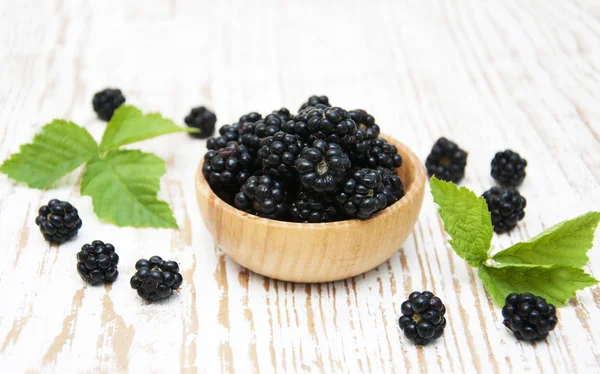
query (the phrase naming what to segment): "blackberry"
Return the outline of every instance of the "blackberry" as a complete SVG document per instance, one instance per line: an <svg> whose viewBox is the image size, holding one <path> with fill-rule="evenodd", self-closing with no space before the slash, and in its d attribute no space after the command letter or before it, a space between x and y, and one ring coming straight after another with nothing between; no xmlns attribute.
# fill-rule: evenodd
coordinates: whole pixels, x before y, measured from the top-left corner
<svg viewBox="0 0 600 374"><path fill-rule="evenodd" d="M404 301L401 306L401 311L403 316L399 318L399 327L404 331L404 335L419 345L425 345L442 336L446 325L445 313L446 309L441 299L428 291L421 292L415 291L410 294L408 300Z"/></svg>
<svg viewBox="0 0 600 374"><path fill-rule="evenodd" d="M302 184L306 189L317 192L333 192L337 190L340 183L346 176L346 172L351 166L349 158L337 144L333 143L328 143L323 140L316 140L311 147L305 147L302 151L300 156L295 162L295 166L300 175L300 180Z"/></svg>
<svg viewBox="0 0 600 374"><path fill-rule="evenodd" d="M355 171L350 179L349 178L335 197L337 203L341 208L343 214L349 218L357 218L364 219L368 218L378 211L384 209L388 203L388 198L384 188L383 179L380 173L376 170L364 168Z"/></svg>
<svg viewBox="0 0 600 374"><path fill-rule="evenodd" d="M302 150L303 144L301 140L297 135L287 134L280 131L266 138L261 142L262 146L258 152L258 158L261 162L263 171L276 176L291 177L294 173L293 167L299 155Z"/></svg>
<svg viewBox="0 0 600 374"><path fill-rule="evenodd" d="M202 170L204 176L211 186L215 188L223 186L228 187L241 186L252 173L252 169L255 167L253 158L246 147L235 142L230 142L226 147L218 150L210 150L205 155Z"/></svg>
<svg viewBox="0 0 600 374"><path fill-rule="evenodd" d="M291 205L290 212L291 221L299 222L312 223L331 222L340 220L342 216L331 195L314 193L305 191L301 191Z"/></svg>
<svg viewBox="0 0 600 374"><path fill-rule="evenodd" d="M491 175L500 185L511 187L517 187L522 183L526 175L525 169L527 165L527 161L524 159L517 153L511 150L505 150L505 151L496 153L496 154L491 163Z"/></svg>
<svg viewBox="0 0 600 374"><path fill-rule="evenodd" d="M285 123L293 118L293 116L289 110L287 108L283 107L282 108L276 111L273 111L272 114L278 115Z"/></svg>
<svg viewBox="0 0 600 374"><path fill-rule="evenodd" d="M558 320L556 314L556 309L554 305L548 303L543 297L535 296L530 293L516 294L518 293L511 293L506 298L505 304L502 310L502 315L504 319L503 324L514 333L516 338L529 341L546 339L549 333L556 327Z"/></svg>
<svg viewBox="0 0 600 374"><path fill-rule="evenodd" d="M104 283L111 283L115 281L119 274L117 268L119 258L113 245L109 243L105 243L99 240L95 240L90 244L83 245L79 253L77 253L77 270L82 279L86 282L93 285Z"/></svg>
<svg viewBox="0 0 600 374"><path fill-rule="evenodd" d="M244 124L248 122L253 123L258 121L262 119L262 115L260 113L256 112L251 112L240 117L238 122L243 125Z"/></svg>
<svg viewBox="0 0 600 374"><path fill-rule="evenodd" d="M240 131L242 130L242 126L239 122L229 125L225 125L220 128L219 131L220 136L216 137L212 137L208 139L206 145L208 150L218 150L226 147L231 142L240 142Z"/></svg>
<svg viewBox="0 0 600 374"><path fill-rule="evenodd" d="M306 101L308 102L303 103L300 108L299 111L306 109L308 107L313 107L319 104L327 107L331 107L328 97L323 95L321 96L313 95Z"/></svg>
<svg viewBox="0 0 600 374"><path fill-rule="evenodd" d="M377 171L382 175L382 179L384 187L384 192L386 196L388 202L387 203L388 206L392 204L402 198L405 194L402 181L400 177L396 173L390 169L381 167L377 167Z"/></svg>
<svg viewBox="0 0 600 374"><path fill-rule="evenodd" d="M61 244L76 236L79 230L82 226L82 222L78 214L77 209L67 202L56 199L52 199L45 205L40 207L38 211L38 215L35 221L44 237L47 241L52 243Z"/></svg>
<svg viewBox="0 0 600 374"><path fill-rule="evenodd" d="M375 122L375 118L366 111L361 109L357 109L349 112L352 120L357 124L358 130L364 132L364 139L375 139L379 136L380 132L380 128Z"/></svg>
<svg viewBox="0 0 600 374"><path fill-rule="evenodd" d="M190 113L186 116L184 120L188 127L196 128L201 131L198 133L189 133L192 137L204 139L210 137L214 132L217 119L215 114L203 106L192 108Z"/></svg>
<svg viewBox="0 0 600 374"><path fill-rule="evenodd" d="M356 135L357 131L356 125L346 110L338 107L323 108L315 107L308 107L295 116L293 121L293 132L300 136L310 143L316 139L323 139L330 143L336 143L343 147L350 147L356 143L357 139ZM289 121L285 129L292 130Z"/></svg>
<svg viewBox="0 0 600 374"><path fill-rule="evenodd" d="M383 138L377 138L373 140L367 140L365 151L361 154L357 148L362 144L360 142L353 148L358 151L351 153L353 156L353 164L356 166L375 169L379 167L390 169L401 167L403 160L397 149L394 145L390 144Z"/></svg>
<svg viewBox="0 0 600 374"><path fill-rule="evenodd" d="M276 133L281 131L281 128L285 122L279 115L275 114L269 114L262 120L256 121L254 128L254 134L261 138L261 139L266 137L275 135Z"/></svg>
<svg viewBox="0 0 600 374"><path fill-rule="evenodd" d="M156 301L167 298L172 294L172 290L176 290L181 286L183 279L179 271L179 265L174 261L164 261L160 256L152 256L149 260L143 259L138 260L135 266L137 271L131 279L130 284L133 289L136 289L138 294L142 299L150 301Z"/></svg>
<svg viewBox="0 0 600 374"><path fill-rule="evenodd" d="M115 110L123 104L126 100L122 93L120 89L108 89L108 88L95 94L92 102L94 111L96 112L99 118L103 120L108 122L112 117Z"/></svg>
<svg viewBox="0 0 600 374"><path fill-rule="evenodd" d="M429 175L445 181L450 181L454 183L457 183L464 177L467 160L467 153L463 150L455 143L443 137L442 137L433 145L431 152L428 156L425 164Z"/></svg>
<svg viewBox="0 0 600 374"><path fill-rule="evenodd" d="M241 188L240 192L235 196L235 205L238 209L243 210L262 217L274 219L281 219L287 217L288 206L286 200L286 189L283 183L268 175L264 175L259 177L255 176L251 176Z"/></svg>
<svg viewBox="0 0 600 374"><path fill-rule="evenodd" d="M524 209L526 206L526 200L515 188L507 188L495 186L490 189L483 194L488 206L488 208L491 213L491 218L495 233L502 233L507 232L515 228L518 222L524 218L525 214Z"/></svg>

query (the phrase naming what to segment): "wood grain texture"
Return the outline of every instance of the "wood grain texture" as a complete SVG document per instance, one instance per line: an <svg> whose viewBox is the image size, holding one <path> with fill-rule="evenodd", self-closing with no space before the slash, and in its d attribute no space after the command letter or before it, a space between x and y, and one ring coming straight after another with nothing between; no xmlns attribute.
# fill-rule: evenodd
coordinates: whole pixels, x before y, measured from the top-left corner
<svg viewBox="0 0 600 374"><path fill-rule="evenodd" d="M317 1L304 2L268 0L258 2L158 0L126 1L25 0L0 3L0 157L2 161L52 118L66 118L84 126L98 139L106 125L96 119L91 107L92 94L108 85L123 89L129 102L146 110L156 110L181 122L191 107L202 103L215 109L221 125L236 120L241 114L287 106L294 110L311 94L328 94L333 103L350 109L360 107L374 114L384 132L405 143L423 160L438 136L448 136L470 152L464 185L480 194L492 185L488 165L495 151L511 147L529 160L528 175L521 191L528 200L527 215L514 232L493 238L496 250L529 238L555 223L600 206L600 8L595 0L531 0ZM31 190L0 175L0 295L0 366L7 372L344 372L600 372L600 288L583 290L560 313L560 325L547 341L533 345L517 343L501 324L500 310L487 296L477 274L452 252L427 189L421 214L408 240L388 261L365 274L337 282L307 285L270 280L241 268L216 248L203 224L195 200L194 175L205 144L179 134L140 143L140 147L164 157L168 166L160 197L169 202L181 227L180 231L119 228L98 221L92 211L91 200L78 194L79 169L47 191ZM443 340L421 349L402 338L396 326L401 303L412 290L429 289L445 299L449 321ZM127 285L137 259L156 254L180 262L185 280L182 290L163 304L144 304ZM85 219L78 239L59 248L46 245L33 222L38 207L52 197L71 200ZM121 259L119 280L110 287L85 287L75 271L75 254L82 244L99 238L116 244ZM599 278L600 238L596 238L587 270Z"/></svg>
<svg viewBox="0 0 600 374"><path fill-rule="evenodd" d="M280 221L258 217L235 208L224 201L213 192L202 172L203 161L199 163L196 176L196 193L199 207L205 226L218 247L237 263L260 275L284 281L313 283L335 281L362 274L385 262L400 248L412 231L421 210L427 178L422 162L408 147L387 136L387 141L396 146L404 164L396 170L403 183L405 194L401 200L366 220L349 220L329 223L307 224Z"/></svg>

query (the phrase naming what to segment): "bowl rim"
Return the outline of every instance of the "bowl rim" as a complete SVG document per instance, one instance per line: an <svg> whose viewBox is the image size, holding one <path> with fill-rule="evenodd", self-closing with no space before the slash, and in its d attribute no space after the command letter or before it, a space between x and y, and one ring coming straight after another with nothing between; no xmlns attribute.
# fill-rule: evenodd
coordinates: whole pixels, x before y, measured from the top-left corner
<svg viewBox="0 0 600 374"><path fill-rule="evenodd" d="M216 195L206 180L202 172L203 157L199 163L196 174L196 185L203 190L208 198L212 197L217 208L244 219L267 225L276 228L312 229L335 228L346 228L375 221L389 216L394 214L412 201L419 193L426 181L424 166L418 157L409 147L393 138L380 133L380 136L393 145L403 150L403 154L407 154L415 171L412 183L406 191L405 189L405 194L400 200L378 212L367 220L353 219L323 223L304 223L284 221L260 217L243 211L235 207L230 205ZM406 165L406 159L403 155L403 166Z"/></svg>

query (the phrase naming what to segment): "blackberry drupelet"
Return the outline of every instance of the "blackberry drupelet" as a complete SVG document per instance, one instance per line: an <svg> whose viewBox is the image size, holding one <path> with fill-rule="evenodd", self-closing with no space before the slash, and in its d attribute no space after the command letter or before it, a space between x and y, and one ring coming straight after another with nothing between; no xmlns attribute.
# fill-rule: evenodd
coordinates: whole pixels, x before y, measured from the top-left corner
<svg viewBox="0 0 600 374"><path fill-rule="evenodd" d="M99 118L103 120L108 122L112 117L116 109L123 104L126 100L122 93L120 89L106 89L99 92L94 95L92 104L94 110L97 114Z"/></svg>
<svg viewBox="0 0 600 374"><path fill-rule="evenodd" d="M236 142L230 142L226 147L218 150L210 150L205 155L202 170L204 176L213 188L232 187L241 186L253 172L255 168L255 163L246 146L240 145Z"/></svg>
<svg viewBox="0 0 600 374"><path fill-rule="evenodd" d="M380 128L375 122L375 118L366 111L362 109L356 109L349 112L352 120L357 124L358 130L364 132L364 139L375 139L379 136L380 132Z"/></svg>
<svg viewBox="0 0 600 374"><path fill-rule="evenodd" d="M312 95L306 102L302 104L299 110L300 111L307 108L308 107L313 107L319 104L324 106L327 107L331 107L327 96L323 95L322 96Z"/></svg>
<svg viewBox="0 0 600 374"><path fill-rule="evenodd" d="M335 192L346 175L346 171L350 168L351 164L348 156L336 143L328 143L323 140L316 140L311 147L305 147L302 151L300 157L295 160L295 166L300 176L300 180L303 186L310 191L321 192Z"/></svg>
<svg viewBox="0 0 600 374"><path fill-rule="evenodd" d="M382 210L387 206L388 198L384 190L383 179L381 175L377 170L364 168L356 170L353 174L336 194L335 198L343 213L348 218L355 218L364 219L368 218L378 211Z"/></svg>
<svg viewBox="0 0 600 374"><path fill-rule="evenodd" d="M237 208L262 217L274 219L281 219L286 218L288 211L288 205L286 199L286 189L284 183L269 175L251 176L241 188L239 193L235 197L235 205Z"/></svg>
<svg viewBox="0 0 600 374"><path fill-rule="evenodd" d="M425 164L429 175L445 181L450 181L457 184L464 176L467 159L467 153L463 150L455 143L443 137L442 137L433 145L431 152L428 156Z"/></svg>
<svg viewBox="0 0 600 374"><path fill-rule="evenodd" d="M488 208L491 213L491 218L495 233L502 233L507 232L516 227L518 221L522 220L525 215L524 209L526 206L526 200L515 188L507 188L496 186L490 189L483 194L488 206Z"/></svg>
<svg viewBox="0 0 600 374"><path fill-rule="evenodd" d="M502 314L504 318L503 324L514 333L516 338L529 341L546 339L548 335L556 326L558 321L555 306L547 303L543 297L535 296L530 293L516 294L518 293L511 293L506 298L505 304L502 310Z"/></svg>
<svg viewBox="0 0 600 374"><path fill-rule="evenodd" d="M35 221L44 237L47 241L52 243L61 244L67 241L77 235L78 231L82 226L82 222L78 214L77 209L67 202L61 201L56 199L52 199L45 205L39 208L37 217Z"/></svg>
<svg viewBox="0 0 600 374"><path fill-rule="evenodd" d="M196 128L201 131L198 133L189 133L189 135L193 137L202 139L210 137L214 132L217 119L214 113L203 106L199 106L192 109L190 113L186 116L184 120L188 127Z"/></svg>
<svg viewBox="0 0 600 374"><path fill-rule="evenodd" d="M397 149L394 145L390 144L383 138L379 138L372 140L367 140L367 144L366 149L363 153L359 153L357 148L360 147L363 142L358 142L354 148L358 151L350 154L353 154L352 162L353 160L353 165L362 167L375 169L379 167L382 167L390 169L401 167L403 161Z"/></svg>
<svg viewBox="0 0 600 374"><path fill-rule="evenodd" d="M171 295L173 290L177 290L181 286L183 279L179 271L179 265L174 261L164 261L160 256L152 256L149 260L143 259L138 260L135 266L137 271L131 279L130 284L132 288L137 290L138 295L143 299L149 301L156 301L167 298Z"/></svg>
<svg viewBox="0 0 600 374"><path fill-rule="evenodd" d="M401 304L401 311L403 315L399 320L399 327L403 330L406 337L412 340L419 345L425 345L442 336L446 325L445 313L446 309L441 299L428 291L420 292L416 291L411 293L408 299Z"/></svg>
<svg viewBox="0 0 600 374"><path fill-rule="evenodd" d="M321 194L304 191L300 191L291 205L290 212L290 219L295 222L314 223L331 222L340 220L342 216L332 196L327 194Z"/></svg>
<svg viewBox="0 0 600 374"><path fill-rule="evenodd" d="M262 146L258 152L258 158L262 165L262 171L275 176L290 177L294 175L293 167L303 147L301 139L297 135L287 134L281 131L264 139L261 143Z"/></svg>
<svg viewBox="0 0 600 374"><path fill-rule="evenodd" d="M113 245L109 243L105 243L99 240L95 240L90 244L85 244L77 254L77 270L82 279L86 282L93 285L104 283L111 283L115 281L119 275L117 267L119 260L118 256Z"/></svg>
<svg viewBox="0 0 600 374"><path fill-rule="evenodd" d="M511 150L505 150L505 151L496 153L496 154L491 163L491 175L500 185L511 187L517 187L522 183L526 175L525 169L527 165L527 161L524 159L517 153Z"/></svg>

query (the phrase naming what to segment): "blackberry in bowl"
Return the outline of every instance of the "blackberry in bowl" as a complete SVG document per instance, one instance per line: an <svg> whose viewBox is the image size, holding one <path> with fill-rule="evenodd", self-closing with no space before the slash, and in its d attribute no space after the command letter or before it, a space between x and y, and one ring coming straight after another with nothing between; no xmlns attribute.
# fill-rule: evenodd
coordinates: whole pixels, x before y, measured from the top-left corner
<svg viewBox="0 0 600 374"><path fill-rule="evenodd" d="M405 145L389 137L379 136L388 146L382 153L392 160L393 169L377 166L373 168L359 162L347 168L344 159L341 167L347 171L344 177L337 172L335 177L340 178L339 187L345 186L349 179L358 180L343 198L347 209L341 209L330 196L340 192L322 192L302 186L300 171L297 167L288 167L285 173L274 176L260 165L250 171L258 180L247 178L244 195L238 195L237 201L246 211L236 208L219 197L220 190L213 191L210 182L211 173L204 173L201 161L196 178L197 201L206 227L219 247L235 261L258 274L281 280L299 282L324 282L348 278L365 272L381 264L399 249L409 235L418 217L423 201L426 178L426 172L418 157ZM261 217L262 203L256 203L256 192L262 175L269 175L272 181L263 180L265 197L282 203L278 214L283 214L285 220ZM275 180L287 180L287 205L283 204L280 192L276 192ZM314 138L304 135L304 149L311 149L321 144ZM361 203L368 200L370 205L374 195L377 201L375 209L361 209ZM389 149L396 149L401 167L385 152ZM335 154L339 148L329 139L322 139L329 147L324 153L333 149ZM316 160L311 157L317 170L323 170L322 159ZM295 126L288 126L290 132ZM285 208L289 210L286 217Z"/></svg>

